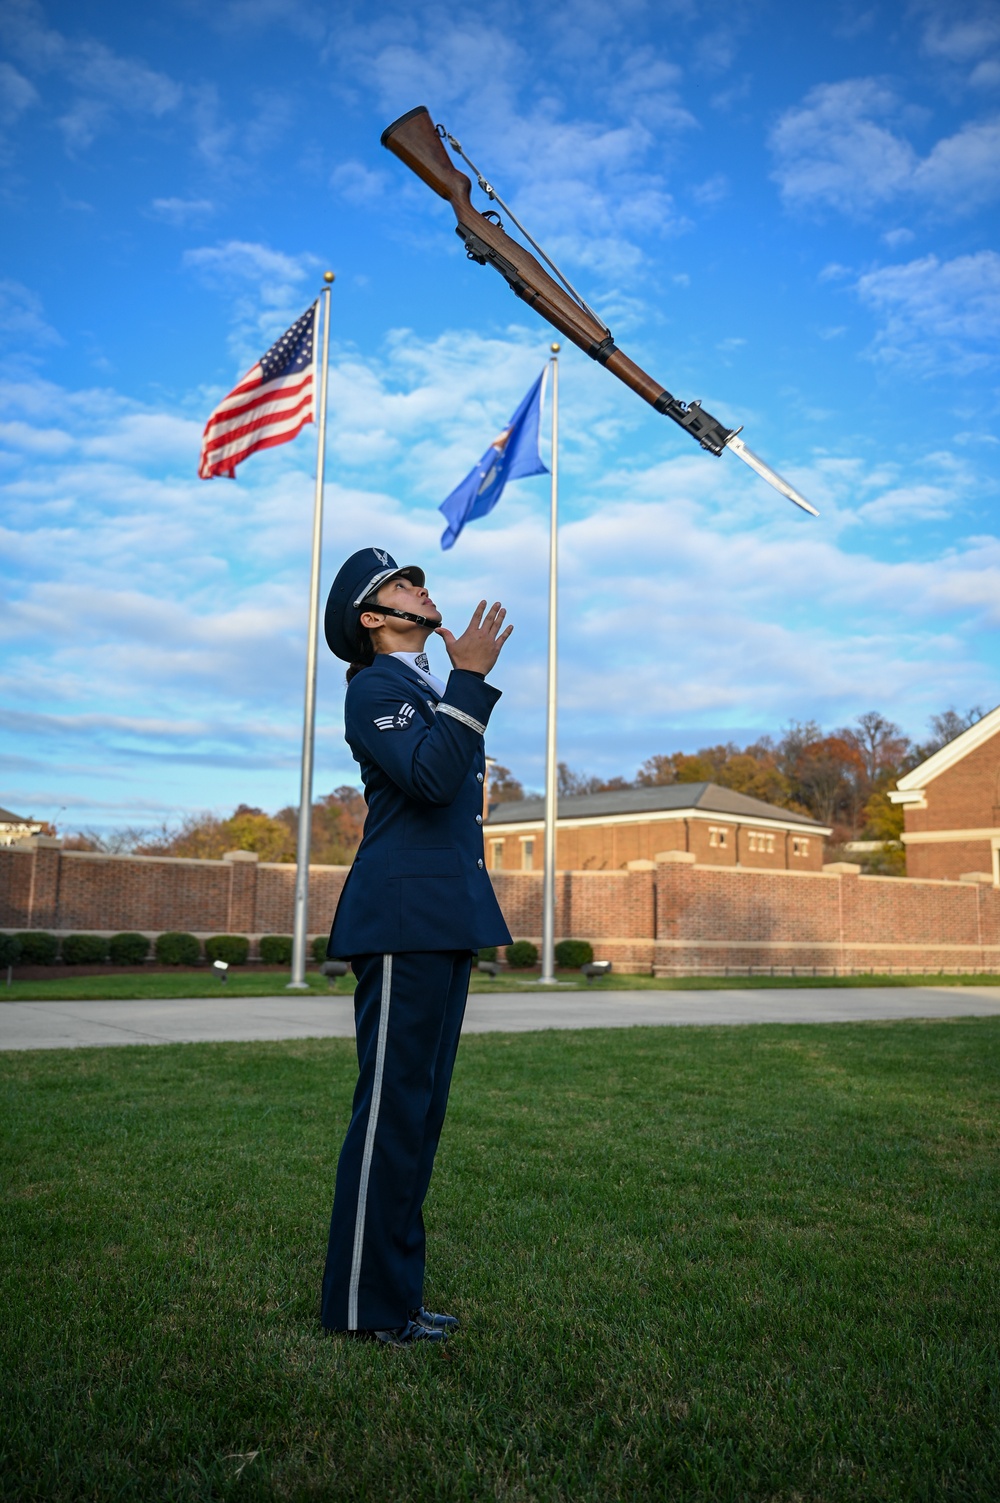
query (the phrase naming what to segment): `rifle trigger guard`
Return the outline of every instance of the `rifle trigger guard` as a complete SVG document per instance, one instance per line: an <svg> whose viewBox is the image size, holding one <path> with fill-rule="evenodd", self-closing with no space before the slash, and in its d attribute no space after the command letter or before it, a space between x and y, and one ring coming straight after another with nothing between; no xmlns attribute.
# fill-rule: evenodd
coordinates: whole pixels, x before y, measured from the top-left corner
<svg viewBox="0 0 1000 1503"><path fill-rule="evenodd" d="M613 354L617 352L618 348L610 332L603 340L590 346L587 351L588 356L603 365L607 364Z"/></svg>

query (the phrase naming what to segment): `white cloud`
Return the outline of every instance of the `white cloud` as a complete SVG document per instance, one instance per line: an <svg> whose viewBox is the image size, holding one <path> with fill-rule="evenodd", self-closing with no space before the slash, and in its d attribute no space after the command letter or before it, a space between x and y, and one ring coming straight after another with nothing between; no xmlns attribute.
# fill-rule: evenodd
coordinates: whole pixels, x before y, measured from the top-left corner
<svg viewBox="0 0 1000 1503"><path fill-rule="evenodd" d="M993 58L984 60L976 65L968 79L971 86L985 90L1000 87L1000 59Z"/></svg>
<svg viewBox="0 0 1000 1503"><path fill-rule="evenodd" d="M29 108L38 101L37 91L32 84L11 65L7 62L0 60L0 125L11 125Z"/></svg>
<svg viewBox="0 0 1000 1503"><path fill-rule="evenodd" d="M915 151L883 122L896 116L899 104L891 90L873 79L856 79L812 88L801 105L786 111L772 130L769 143L778 163L774 174L786 202L799 206L830 206L849 212L867 209L897 195L911 179L916 161Z"/></svg>
<svg viewBox="0 0 1000 1503"><path fill-rule="evenodd" d="M389 188L389 180L386 173L372 170L359 161L351 160L339 164L331 175L331 185L335 192L349 203L360 205L376 202L386 196Z"/></svg>
<svg viewBox="0 0 1000 1503"><path fill-rule="evenodd" d="M0 336L18 345L38 346L60 344L61 338L45 319L41 299L30 289L12 279L0 278Z"/></svg>
<svg viewBox="0 0 1000 1503"><path fill-rule="evenodd" d="M691 190L691 195L695 202L704 206L711 206L721 202L730 195L731 187L729 180L725 174L717 173L710 176Z"/></svg>
<svg viewBox="0 0 1000 1503"><path fill-rule="evenodd" d="M768 141L776 161L774 177L788 206L807 209L832 208L849 215L865 215L880 207L903 199L942 211L966 213L1000 195L1000 173L997 168L1000 145L1000 121L967 122L955 135L939 140L922 160L898 127L905 110L893 91L875 79L860 78L813 88L801 104L785 112L772 130Z"/></svg>
<svg viewBox="0 0 1000 1503"><path fill-rule="evenodd" d="M967 124L958 133L937 143L926 158L914 169L912 192L942 204L952 202L966 211L988 202L1000 195L1000 118L984 122Z"/></svg>
<svg viewBox="0 0 1000 1503"><path fill-rule="evenodd" d="M158 118L179 108L184 91L172 78L138 60L118 55L103 43L89 39L73 40L48 25L42 6L35 0L6 0L0 9L9 46L25 67L37 73L55 72L68 84L74 95L58 122L70 150L85 149L119 110L133 116Z"/></svg>
<svg viewBox="0 0 1000 1503"><path fill-rule="evenodd" d="M939 10L936 5L924 7L928 11L922 33L922 46L927 53L958 63L974 61L992 48L1000 46L1000 19L993 5L976 6L964 16L960 14L961 6L950 3Z"/></svg>
<svg viewBox="0 0 1000 1503"><path fill-rule="evenodd" d="M860 506L857 520L876 525L904 526L913 519L941 519L951 514L955 503L954 493L947 488L929 484L914 484L888 490L875 499Z"/></svg>
<svg viewBox="0 0 1000 1503"><path fill-rule="evenodd" d="M966 373L995 363L1000 335L1000 254L992 250L941 261L933 254L902 265L889 266L866 273L857 280L856 289L861 301L881 315L884 321L873 346L872 355L880 361L904 364L921 371L944 368Z"/></svg>
<svg viewBox="0 0 1000 1503"><path fill-rule="evenodd" d="M151 204L151 212L157 217L172 225L180 227L207 217L213 213L215 206L211 200L203 199L184 199L179 197L155 198Z"/></svg>
<svg viewBox="0 0 1000 1503"><path fill-rule="evenodd" d="M257 360L286 327L304 312L309 299L307 284L322 262L310 252L292 255L257 242L230 240L216 245L193 248L184 252L181 264L193 272L207 285L227 295L231 301L233 326L229 343L235 358L244 369Z"/></svg>
<svg viewBox="0 0 1000 1503"><path fill-rule="evenodd" d="M308 256L295 257L257 242L232 240L220 244L189 249L183 254L183 265L196 271L210 286L228 286L236 282L254 284L265 301L272 303L282 302L287 298L289 287L300 285L307 275L309 266L316 264L316 258Z"/></svg>
<svg viewBox="0 0 1000 1503"><path fill-rule="evenodd" d="M5 447L37 454L60 455L74 447L75 441L71 435L60 429L52 428L41 428L23 421L16 420L7 422L0 422L0 443Z"/></svg>

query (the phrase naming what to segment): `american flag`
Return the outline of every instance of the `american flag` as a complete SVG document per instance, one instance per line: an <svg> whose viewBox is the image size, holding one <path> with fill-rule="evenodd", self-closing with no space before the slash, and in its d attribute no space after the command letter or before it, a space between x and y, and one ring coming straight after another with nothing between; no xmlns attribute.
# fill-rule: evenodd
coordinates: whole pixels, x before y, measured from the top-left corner
<svg viewBox="0 0 1000 1503"><path fill-rule="evenodd" d="M307 423L314 421L314 380L318 309L318 299L276 342L214 410L204 429L198 474L205 479L221 475L234 478L236 466L257 450L275 446L293 439Z"/></svg>

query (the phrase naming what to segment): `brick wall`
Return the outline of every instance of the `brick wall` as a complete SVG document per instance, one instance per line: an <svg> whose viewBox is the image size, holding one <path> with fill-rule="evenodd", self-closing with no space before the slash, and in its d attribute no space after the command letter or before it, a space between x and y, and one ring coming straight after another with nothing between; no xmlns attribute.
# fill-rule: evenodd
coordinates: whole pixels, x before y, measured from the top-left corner
<svg viewBox="0 0 1000 1503"><path fill-rule="evenodd" d="M632 871L581 871L556 873L555 927L557 939L573 937L588 939L603 958L611 959L623 970L651 972L654 958L654 916L655 894L652 870ZM497 896L513 938L541 943L542 911L542 874L538 872L496 872L491 874Z"/></svg>
<svg viewBox="0 0 1000 1503"><path fill-rule="evenodd" d="M59 932L92 931L112 933L130 929L154 935L169 929L199 933L290 933L293 923L295 866L260 864L251 853L235 852L220 861L110 855L60 850L58 843L37 838L21 848L0 848L0 929L45 929ZM316 932L327 932L348 868L312 867L310 882L310 918Z"/></svg>
<svg viewBox="0 0 1000 1503"><path fill-rule="evenodd" d="M622 969L662 974L754 968L850 971L854 969L1000 970L1000 889L977 883L862 877L843 871L803 872L710 866L679 850L656 863L639 860L630 871L567 871L557 874L556 936L583 938ZM40 837L23 848L0 848L0 929L44 928L60 932L137 930L152 934L175 928L197 933L291 933L294 902L295 867L260 863L238 852L221 861L120 857L66 851ZM542 872L494 872L496 891L514 938L541 942ZM348 870L342 867L312 867L310 883L310 925L313 933L327 932Z"/></svg>
<svg viewBox="0 0 1000 1503"><path fill-rule="evenodd" d="M927 882L831 873L715 871L695 865L660 863L656 870L658 928L655 961L656 972L773 966L777 969L903 969L1000 968L1000 890L975 883Z"/></svg>

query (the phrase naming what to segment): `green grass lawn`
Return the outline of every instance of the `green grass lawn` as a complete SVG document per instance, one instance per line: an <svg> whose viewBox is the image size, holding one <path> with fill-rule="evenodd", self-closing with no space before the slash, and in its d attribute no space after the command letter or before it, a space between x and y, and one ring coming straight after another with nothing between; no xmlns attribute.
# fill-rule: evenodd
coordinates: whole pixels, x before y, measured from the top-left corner
<svg viewBox="0 0 1000 1503"><path fill-rule="evenodd" d="M61 967L51 980L14 981L8 988L0 977L0 1002L30 1000L161 999L215 996L267 996L284 994L288 973L231 968L223 986L210 971L151 972L81 976ZM931 974L912 976L866 975L845 977L717 976L659 978L616 972L588 983L577 971L558 971L557 975L561 988L589 991L646 990L652 991L827 987L1000 985L1000 976L994 974L968 975ZM506 972L495 978L473 971L471 992L521 992L539 984L537 972ZM328 995L332 987L319 972L308 972L306 978L312 994ZM332 989L341 994L353 994L354 978L350 975L337 979Z"/></svg>
<svg viewBox="0 0 1000 1503"><path fill-rule="evenodd" d="M464 1039L428 1213L430 1306L458 1312L464 1327L445 1349L394 1351L320 1333L318 1295L335 1164L354 1081L354 1044L336 1040L3 1054L3 1118L0 1496L12 1500L487 1500L604 1503L608 1500L995 1501L1000 1491L998 1312L1000 1308L1000 1021L566 1032Z"/></svg>

